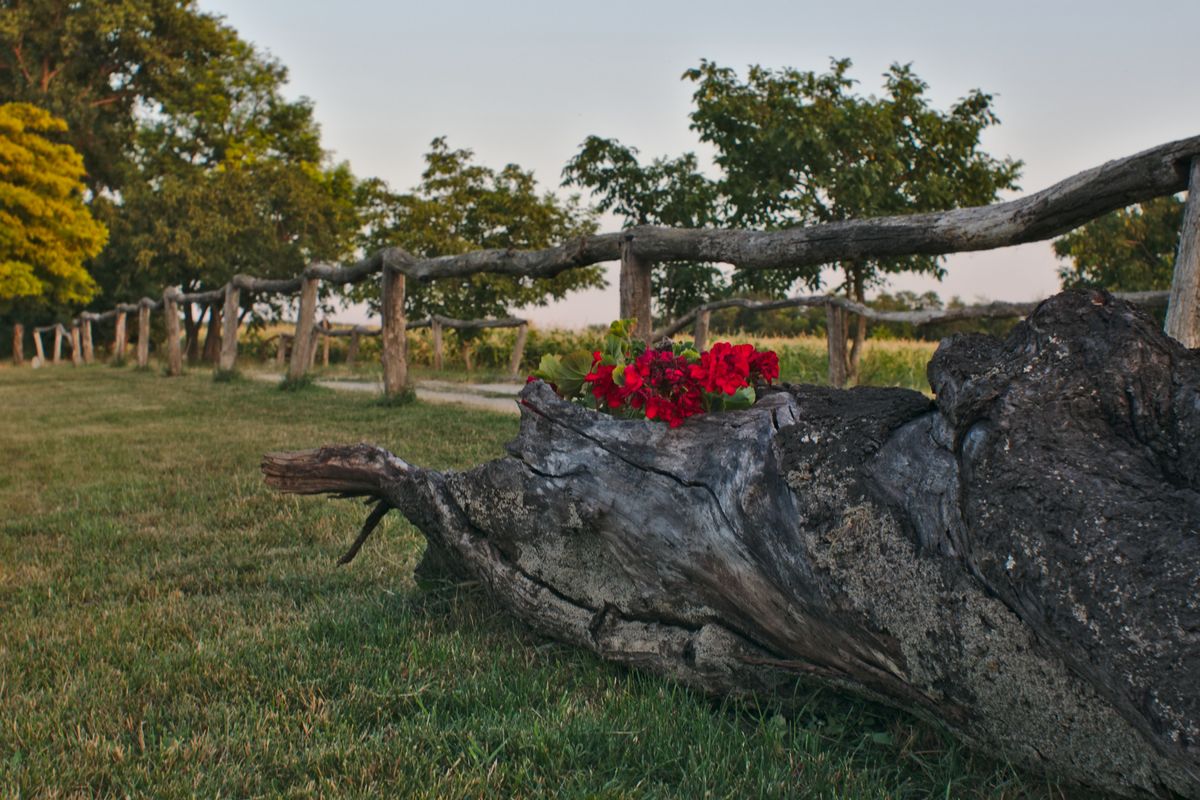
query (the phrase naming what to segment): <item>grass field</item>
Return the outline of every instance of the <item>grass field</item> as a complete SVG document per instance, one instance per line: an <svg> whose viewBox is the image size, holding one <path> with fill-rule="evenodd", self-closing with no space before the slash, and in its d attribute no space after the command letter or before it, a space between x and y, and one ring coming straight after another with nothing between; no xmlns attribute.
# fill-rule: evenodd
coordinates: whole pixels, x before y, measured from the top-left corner
<svg viewBox="0 0 1200 800"><path fill-rule="evenodd" d="M518 425L515 418L421 404L386 409L368 397L316 389L288 394L250 381L215 384L203 370L170 380L157 373L99 367L0 371L0 797L565 797L1042 798L1063 796L1059 789L972 755L931 727L894 712L828 693L796 689L803 711L786 719L771 705L712 700L661 679L620 669L526 632L470 587L418 589L410 574L422 547L418 532L393 515L350 567L333 565L364 515L353 503L272 495L262 485L257 465L263 451L363 440L383 444L416 463L454 469L498 456Z"/></svg>
<svg viewBox="0 0 1200 800"><path fill-rule="evenodd" d="M929 393L926 366L936 347L937 343L914 340L868 339L865 344L861 361L859 384L880 386L899 386ZM504 331L490 333L485 342L484 354L476 358L477 367L469 374L459 353L449 347L443 371L435 371L429 364L430 351L421 335L410 336L410 373L416 381L424 378L457 381L473 380L482 382L506 380L512 335ZM780 358L781 380L796 383L826 383L828 379L827 343L823 337L806 336L783 338L758 337L745 334L722 335L715 336L713 341L747 342L776 351ZM539 341L535 330L534 346L527 349L524 370L530 373L536 366L540 349L560 353L578 349L591 350L600 345L586 334L552 331L547 334L552 348ZM351 367L334 360L329 367L317 369L316 374L331 377L381 378L381 368L376 357L363 359ZM341 356L335 349L335 359Z"/></svg>

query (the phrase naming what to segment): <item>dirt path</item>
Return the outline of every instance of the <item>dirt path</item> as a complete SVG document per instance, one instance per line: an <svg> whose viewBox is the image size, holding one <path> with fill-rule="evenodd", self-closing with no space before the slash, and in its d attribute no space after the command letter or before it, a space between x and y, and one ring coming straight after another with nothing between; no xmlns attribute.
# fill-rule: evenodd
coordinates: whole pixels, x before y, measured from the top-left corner
<svg viewBox="0 0 1200 800"><path fill-rule="evenodd" d="M515 399L521 387L517 384L490 383L486 384L465 384L446 381L426 380L414 386L418 400L436 403L451 403L500 413L519 414L519 409ZM348 380L316 380L317 385L335 390L356 392L383 393L382 383L376 381ZM260 372L247 373L251 379L267 382L277 382L282 379L279 374Z"/></svg>

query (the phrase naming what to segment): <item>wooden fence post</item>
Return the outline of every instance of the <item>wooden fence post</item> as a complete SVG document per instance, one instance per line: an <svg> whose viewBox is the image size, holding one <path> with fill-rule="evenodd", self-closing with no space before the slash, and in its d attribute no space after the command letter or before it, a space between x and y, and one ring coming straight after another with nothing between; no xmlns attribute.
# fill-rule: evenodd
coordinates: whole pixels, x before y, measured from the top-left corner
<svg viewBox="0 0 1200 800"><path fill-rule="evenodd" d="M355 365L358 355L360 344L360 332L357 325L351 333L347 354L347 365L351 367Z"/></svg>
<svg viewBox="0 0 1200 800"><path fill-rule="evenodd" d="M847 378L847 372L844 329L844 314L841 307L832 303L826 303L827 321L827 343L829 362L828 371L830 385L836 388L844 388Z"/></svg>
<svg viewBox="0 0 1200 800"><path fill-rule="evenodd" d="M92 364L94 361L94 352L92 330L92 321L90 317L83 316L80 322L80 326L82 349L82 356L85 364Z"/></svg>
<svg viewBox="0 0 1200 800"><path fill-rule="evenodd" d="M291 337L287 334L280 333L277 337L277 345L275 361L276 365L281 368L285 365L287 356L288 346L288 341Z"/></svg>
<svg viewBox="0 0 1200 800"><path fill-rule="evenodd" d="M292 351L288 374L288 380L297 380L305 375L311 360L316 306L319 278L305 276L302 281L296 328L292 344Z"/></svg>
<svg viewBox="0 0 1200 800"><path fill-rule="evenodd" d="M441 321L435 316L431 316L430 326L432 333L433 359L433 366L436 371L442 371L443 367L443 329Z"/></svg>
<svg viewBox="0 0 1200 800"><path fill-rule="evenodd" d="M317 342L322 328L318 325L314 324L310 338L308 349L309 356L307 368L310 372L315 366L317 350Z"/></svg>
<svg viewBox="0 0 1200 800"><path fill-rule="evenodd" d="M523 359L528 333L528 323L523 323L518 327L516 338L510 359L509 372L510 377L515 378L519 377L520 370Z"/></svg>
<svg viewBox="0 0 1200 800"><path fill-rule="evenodd" d="M178 376L182 374L182 349L180 339L180 317L176 291L170 287L163 295L164 316L166 331L167 359L167 376Z"/></svg>
<svg viewBox="0 0 1200 800"><path fill-rule="evenodd" d="M150 303L145 298L138 303L138 337L136 351L136 362L138 367L144 369L148 367L150 330Z"/></svg>
<svg viewBox="0 0 1200 800"><path fill-rule="evenodd" d="M71 357L73 365L77 367L83 364L80 324L74 321L70 333Z"/></svg>
<svg viewBox="0 0 1200 800"><path fill-rule="evenodd" d="M123 364L127 347L127 342L126 311L118 309L115 316L115 328L114 341L111 361L116 364Z"/></svg>
<svg viewBox="0 0 1200 800"><path fill-rule="evenodd" d="M14 366L22 366L24 362L24 325L18 322L13 324L13 345L12 349Z"/></svg>
<svg viewBox="0 0 1200 800"><path fill-rule="evenodd" d="M392 397L402 395L407 389L406 334L406 321L404 313L405 291L405 275L392 269L385 261L382 280L382 360L385 396Z"/></svg>
<svg viewBox="0 0 1200 800"><path fill-rule="evenodd" d="M635 336L649 343L653 322L651 312L651 264L637 257L633 251L633 234L626 234L622 241L620 249L621 264L620 279L620 318L625 319L636 318Z"/></svg>
<svg viewBox="0 0 1200 800"><path fill-rule="evenodd" d="M36 327L32 332L35 349L35 357L33 363L35 368L44 366L46 362L41 333Z"/></svg>
<svg viewBox="0 0 1200 800"><path fill-rule="evenodd" d="M328 319L324 319L321 324L322 332L322 367L327 368L330 362L330 343L331 337L329 333L332 328L332 326Z"/></svg>
<svg viewBox="0 0 1200 800"><path fill-rule="evenodd" d="M707 310L702 310L697 314L694 331L694 348L698 353L706 349L710 323L711 311Z"/></svg>
<svg viewBox="0 0 1200 800"><path fill-rule="evenodd" d="M54 335L53 358L52 363L56 365L60 363L61 357L61 352L64 330L62 324L57 324L54 329Z"/></svg>
<svg viewBox="0 0 1200 800"><path fill-rule="evenodd" d="M1188 348L1200 347L1200 156L1191 160L1188 195L1186 201L1165 324L1165 332Z"/></svg>
<svg viewBox="0 0 1200 800"><path fill-rule="evenodd" d="M221 347L219 357L218 370L227 373L235 371L238 346L238 323L240 308L240 288L231 281L225 287L225 294L222 321Z"/></svg>

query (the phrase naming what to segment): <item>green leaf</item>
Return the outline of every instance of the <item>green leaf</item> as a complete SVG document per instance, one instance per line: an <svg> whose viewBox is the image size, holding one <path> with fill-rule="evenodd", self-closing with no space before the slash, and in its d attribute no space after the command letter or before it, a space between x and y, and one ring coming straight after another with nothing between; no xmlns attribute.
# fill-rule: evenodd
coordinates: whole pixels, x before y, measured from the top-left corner
<svg viewBox="0 0 1200 800"><path fill-rule="evenodd" d="M569 399L580 395L593 361L593 355L585 351L576 351L563 356L543 355L538 368L533 375L555 385L561 397Z"/></svg>
<svg viewBox="0 0 1200 800"><path fill-rule="evenodd" d="M755 390L751 387L747 386L740 389L732 395L726 395L723 399L723 406L725 410L733 410L750 408L756 400Z"/></svg>

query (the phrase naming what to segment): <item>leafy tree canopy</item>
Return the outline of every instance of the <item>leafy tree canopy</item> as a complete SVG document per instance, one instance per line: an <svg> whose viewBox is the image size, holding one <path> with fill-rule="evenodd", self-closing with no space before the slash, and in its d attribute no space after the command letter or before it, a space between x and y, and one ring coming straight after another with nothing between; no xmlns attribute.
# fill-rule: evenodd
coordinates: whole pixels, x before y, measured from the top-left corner
<svg viewBox="0 0 1200 800"><path fill-rule="evenodd" d="M91 266L105 305L159 292L164 285L180 284L189 290L219 286L238 270L265 276L295 275L309 260L351 256L358 226L355 181L347 166L328 164L310 101L284 98L287 69L243 40L216 16L199 11L194 0L23 0L0 10L0 87L13 96L32 99L67 117L71 138L84 155L93 211L111 230L110 244Z"/></svg>
<svg viewBox="0 0 1200 800"><path fill-rule="evenodd" d="M119 189L129 177L139 126L139 116L148 113L172 115L197 109L197 94L207 94L207 104L220 104L225 83L223 60L240 45L236 34L215 16L198 11L194 0L13 0L0 7L0 95L42 106L68 122L70 143L83 154L90 189Z"/></svg>
<svg viewBox="0 0 1200 800"><path fill-rule="evenodd" d="M368 187L368 232L362 243L369 252L387 246L398 246L418 256L431 257L460 254L477 249L505 248L526 249L548 247L570 238L596 232L594 214L580 207L577 198L561 199L551 192L539 192L533 173L511 163L498 171L474 162L474 153L468 149L451 149L443 137L432 140L421 182L408 193L393 193L378 180ZM552 278L534 279L503 275L481 274L460 280L444 280L408 286L408 310L414 318L434 314L467 319L503 316L519 306L543 305L574 290L604 286L601 268L596 266L566 271ZM361 284L354 296L377 298L378 286Z"/></svg>
<svg viewBox="0 0 1200 800"><path fill-rule="evenodd" d="M96 285L83 263L101 250L107 237L106 228L94 219L82 201L84 169L81 156L70 146L57 141L66 130L65 122L36 107L23 103L0 104L0 302L19 299L44 303L84 303L96 293Z"/></svg>
<svg viewBox="0 0 1200 800"><path fill-rule="evenodd" d="M700 172L695 154L687 153L675 159L658 158L645 165L639 162L637 148L624 146L615 140L592 136L586 139L579 153L569 161L563 171L564 184L589 188L595 193L597 210L619 214L627 225L656 224L680 227L698 228L718 223L719 186ZM655 299L661 311L674 316L681 315L697 305L728 293L728 278L712 264L678 262L668 265L659 263L653 267L652 282Z"/></svg>
<svg viewBox="0 0 1200 800"><path fill-rule="evenodd" d="M624 215L628 224L697 222L768 229L885 215L914 213L991 202L1000 190L1015 188L1021 163L992 157L979 148L980 133L997 122L991 96L976 89L945 112L932 107L926 95L927 86L908 65L893 65L885 74L882 96L857 94L849 74L850 60L834 60L828 73L751 66L743 79L736 71L705 60L682 75L695 85L691 126L701 141L714 147L718 178L707 178L697 169L694 155L642 165L631 158L636 152L611 140L589 139L564 172L566 183L590 189L599 196L600 206ZM821 284L820 267L735 274L726 288L715 278L706 285L711 292L786 294L798 281L814 289ZM888 273L912 271L941 275L941 258L932 256L912 257L842 264L847 291L861 300L868 285L882 283ZM679 313L665 292L655 293L661 310ZM639 201L637 193L649 190L649 197Z"/></svg>
<svg viewBox="0 0 1200 800"><path fill-rule="evenodd" d="M1177 196L1164 196L1105 215L1055 240L1053 246L1056 255L1071 262L1058 270L1062 288L1099 288L1111 291L1142 291L1170 289L1182 221L1184 202Z"/></svg>

